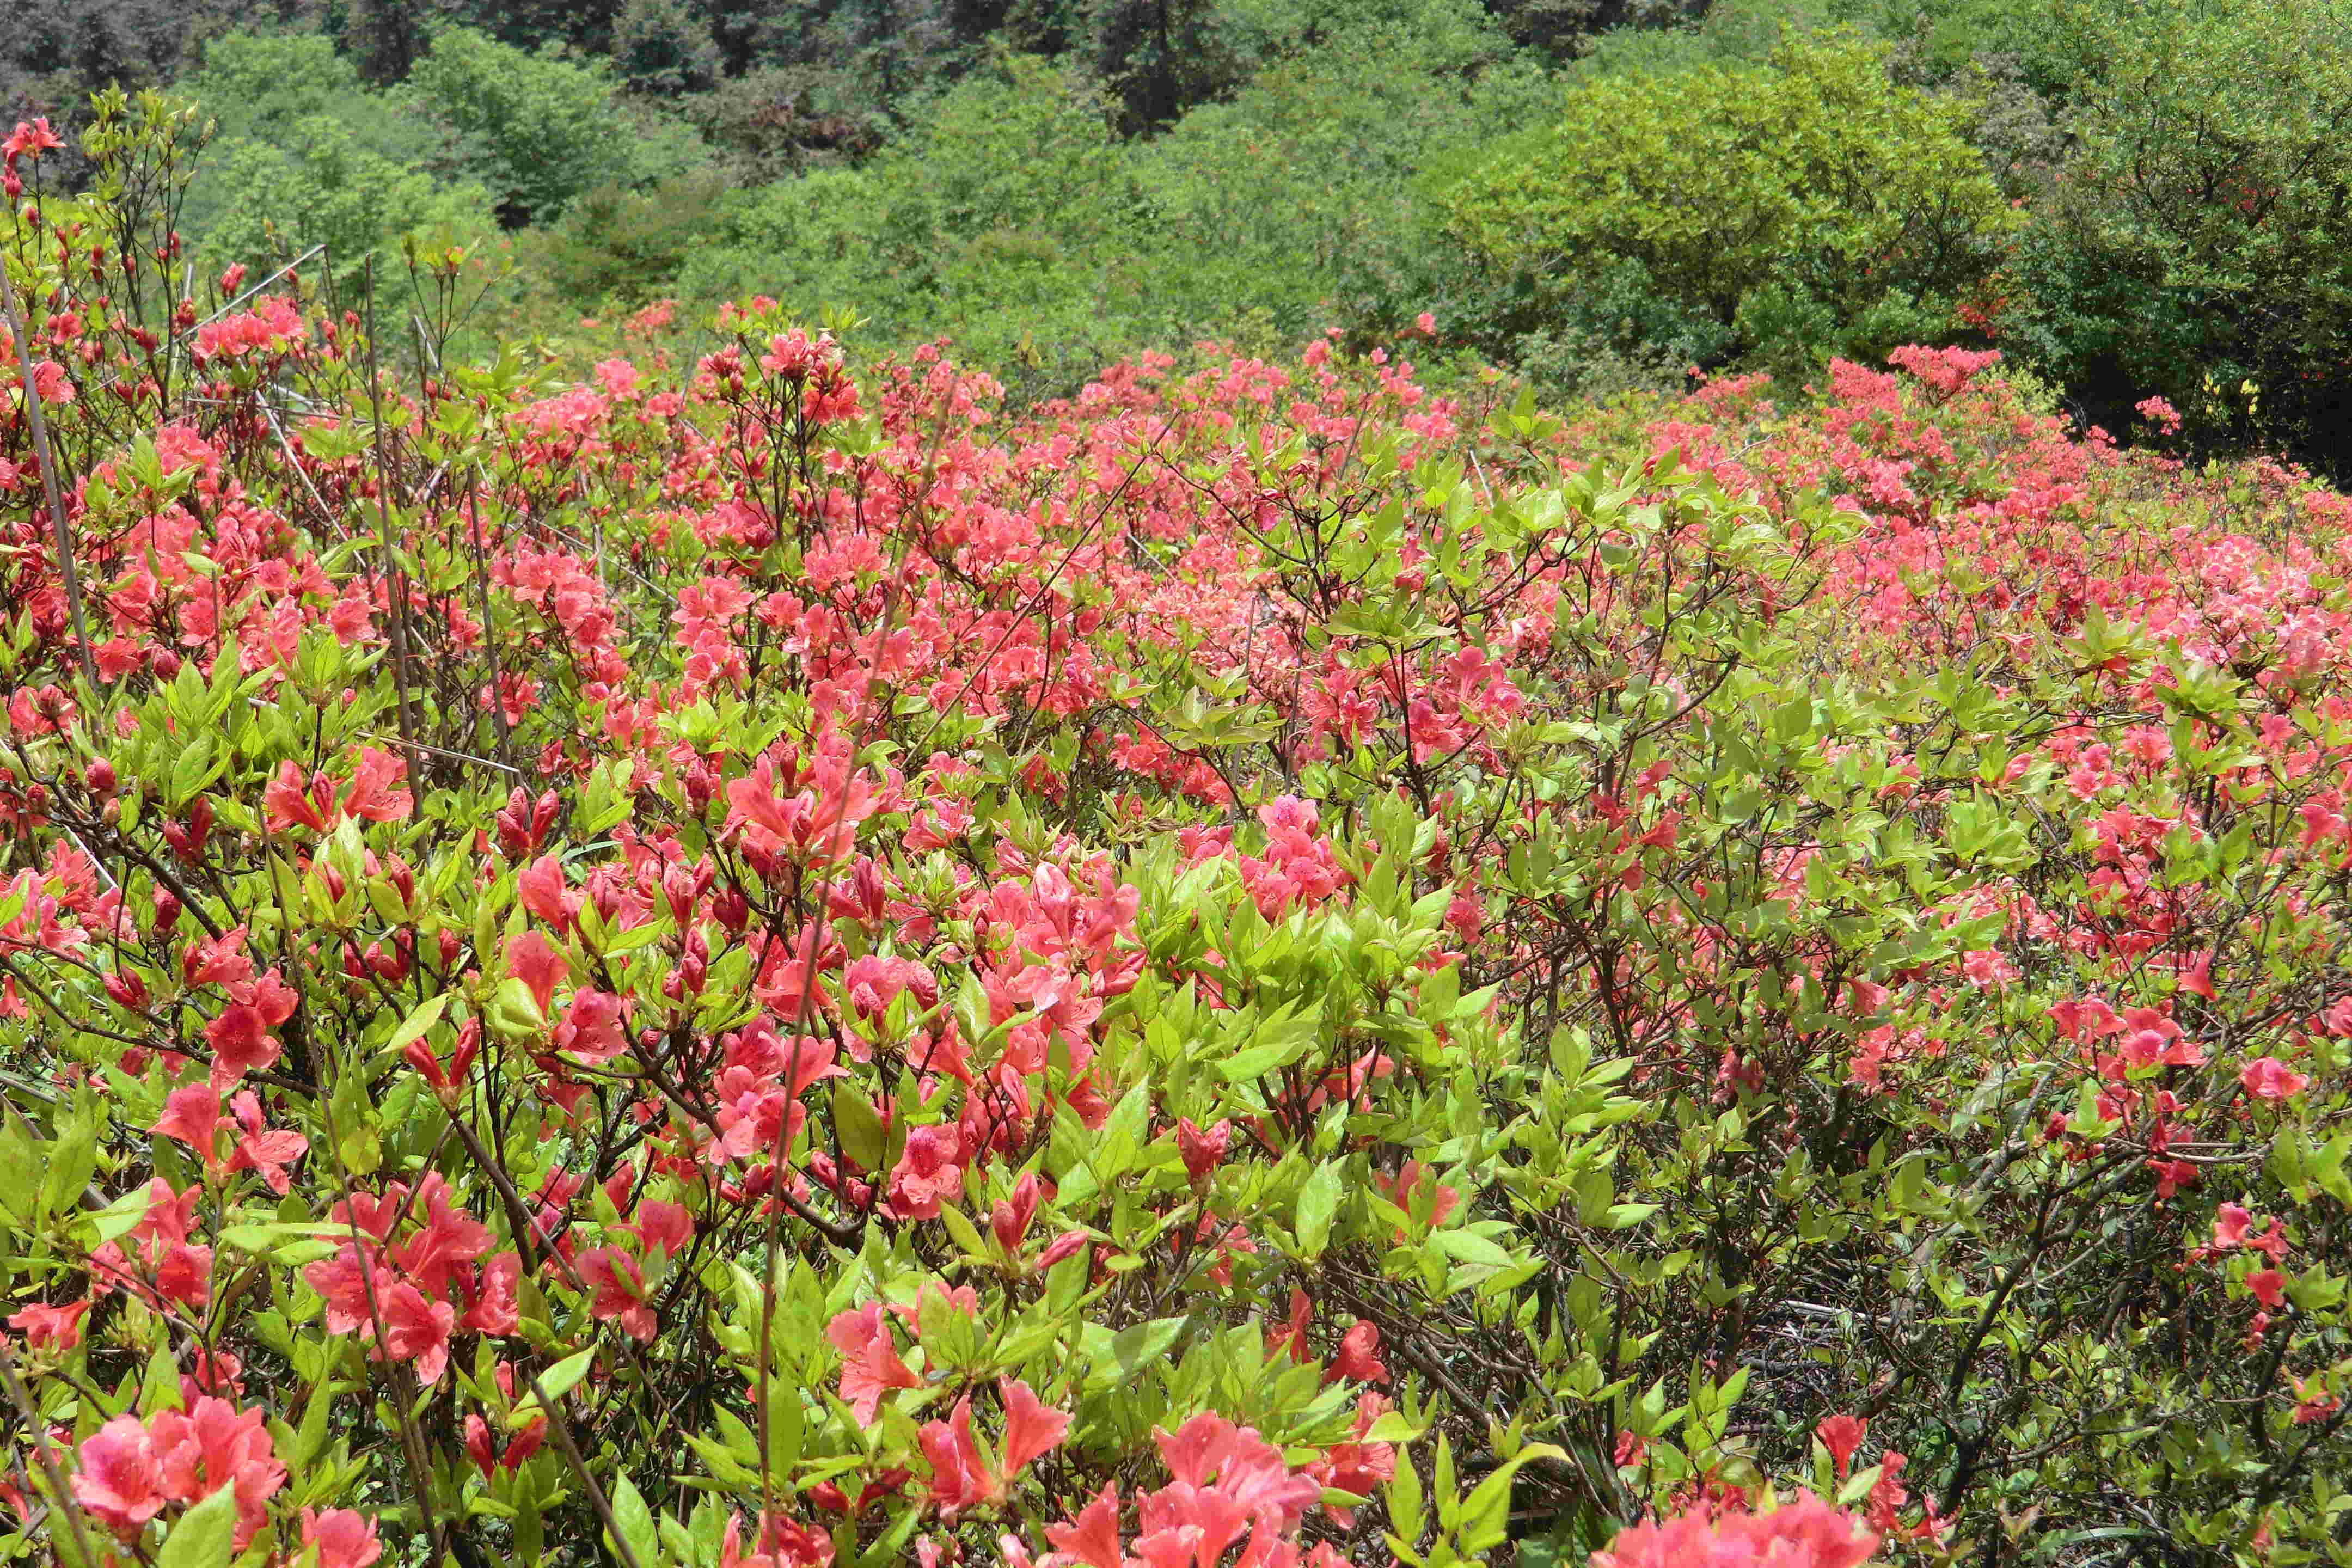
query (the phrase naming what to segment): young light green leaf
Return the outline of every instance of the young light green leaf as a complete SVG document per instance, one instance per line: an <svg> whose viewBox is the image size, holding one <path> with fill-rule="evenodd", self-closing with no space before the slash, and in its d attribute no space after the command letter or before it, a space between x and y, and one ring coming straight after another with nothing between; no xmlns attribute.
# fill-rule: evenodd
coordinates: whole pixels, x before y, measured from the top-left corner
<svg viewBox="0 0 2352 1568"><path fill-rule="evenodd" d="M448 994L445 993L429 999L410 1012L406 1018L387 1040L383 1049L384 1055L395 1055L412 1042L421 1037L439 1019L448 1002Z"/></svg>
<svg viewBox="0 0 2352 1568"><path fill-rule="evenodd" d="M234 1556L234 1540L237 1519L235 1488L225 1483L184 1513L173 1527L154 1559L155 1568L227 1568Z"/></svg>
<svg viewBox="0 0 2352 1568"><path fill-rule="evenodd" d="M1319 1257L1325 1248L1339 1204L1345 1192L1341 1163L1328 1160L1317 1166L1305 1182L1297 1203L1294 1228L1301 1256L1310 1259Z"/></svg>

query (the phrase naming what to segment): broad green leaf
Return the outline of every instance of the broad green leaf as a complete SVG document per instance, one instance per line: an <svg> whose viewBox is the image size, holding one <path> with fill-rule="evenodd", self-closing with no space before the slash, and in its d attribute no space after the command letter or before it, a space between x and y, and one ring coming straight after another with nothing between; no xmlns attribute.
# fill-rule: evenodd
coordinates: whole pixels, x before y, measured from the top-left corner
<svg viewBox="0 0 2352 1568"><path fill-rule="evenodd" d="M448 994L445 993L432 997L411 1011L405 1019L387 1040L382 1050L386 1055L395 1055L412 1042L421 1037L441 1017L449 999Z"/></svg>
<svg viewBox="0 0 2352 1568"><path fill-rule="evenodd" d="M237 1514L234 1487L223 1485L190 1509L173 1525L155 1556L155 1568L226 1568L233 1559Z"/></svg>
<svg viewBox="0 0 2352 1568"><path fill-rule="evenodd" d="M1297 1204L1294 1227L1301 1255L1311 1259L1320 1256L1326 1245L1337 1208L1346 1190L1341 1162L1328 1160L1318 1165L1303 1185Z"/></svg>

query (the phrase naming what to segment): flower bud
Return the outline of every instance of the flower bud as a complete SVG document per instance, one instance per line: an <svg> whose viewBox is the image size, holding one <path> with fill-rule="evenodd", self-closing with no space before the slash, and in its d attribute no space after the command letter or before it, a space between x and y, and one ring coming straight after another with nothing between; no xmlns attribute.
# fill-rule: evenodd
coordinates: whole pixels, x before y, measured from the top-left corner
<svg viewBox="0 0 2352 1568"><path fill-rule="evenodd" d="M1204 1131L1186 1117L1180 1121L1177 1131L1180 1152L1189 1178L1197 1184L1223 1162L1230 1143L1232 1128L1229 1121L1221 1120Z"/></svg>

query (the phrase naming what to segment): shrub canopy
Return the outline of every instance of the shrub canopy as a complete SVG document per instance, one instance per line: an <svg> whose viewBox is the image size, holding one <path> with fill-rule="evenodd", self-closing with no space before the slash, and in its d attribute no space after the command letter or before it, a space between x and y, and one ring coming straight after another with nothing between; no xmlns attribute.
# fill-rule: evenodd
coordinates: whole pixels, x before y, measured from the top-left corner
<svg viewBox="0 0 2352 1568"><path fill-rule="evenodd" d="M1697 66L1668 75L1606 74L1583 79L1569 94L1559 120L1508 141L1446 195L1453 231L1494 267L1533 274L1539 290L1568 308L1612 268L1637 268L1639 287L1699 322L1709 323L1746 351L1790 365L1833 353L1881 353L1909 338L1942 335L1958 325L1954 311L1989 268L2011 216L1969 135L1966 103L1890 82L1879 49L1859 42L1789 40L1763 66Z"/></svg>

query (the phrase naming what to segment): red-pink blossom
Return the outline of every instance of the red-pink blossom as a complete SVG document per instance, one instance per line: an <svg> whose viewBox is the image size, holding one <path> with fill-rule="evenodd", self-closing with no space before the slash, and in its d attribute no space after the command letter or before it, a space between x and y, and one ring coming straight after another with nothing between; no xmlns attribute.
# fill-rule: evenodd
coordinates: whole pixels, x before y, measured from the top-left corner
<svg viewBox="0 0 2352 1568"><path fill-rule="evenodd" d="M318 1549L320 1568L371 1568L382 1554L375 1521L352 1510L340 1509L318 1512L306 1508L302 1510L300 1531L302 1545Z"/></svg>
<svg viewBox="0 0 2352 1568"><path fill-rule="evenodd" d="M75 1500L90 1518L127 1540L158 1513L169 1500L163 1486L162 1469L148 1430L135 1415L116 1415L82 1442L78 1452L78 1468L72 1483Z"/></svg>
<svg viewBox="0 0 2352 1568"><path fill-rule="evenodd" d="M2247 1063L2239 1073L2240 1081L2247 1092L2257 1098L2277 1102L2300 1095L2308 1083L2307 1076L2292 1070L2273 1058L2263 1056Z"/></svg>
<svg viewBox="0 0 2352 1568"><path fill-rule="evenodd" d="M1593 1568L1853 1568L1870 1559L1880 1538L1856 1520L1808 1492L1803 1493L1769 1513L1713 1512L1703 1507L1663 1521L1639 1523L1619 1532L1607 1549L1592 1553Z"/></svg>

